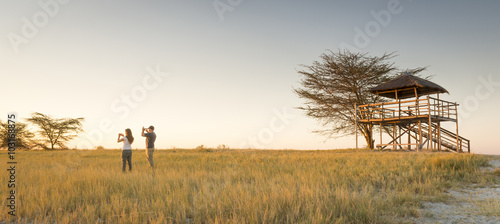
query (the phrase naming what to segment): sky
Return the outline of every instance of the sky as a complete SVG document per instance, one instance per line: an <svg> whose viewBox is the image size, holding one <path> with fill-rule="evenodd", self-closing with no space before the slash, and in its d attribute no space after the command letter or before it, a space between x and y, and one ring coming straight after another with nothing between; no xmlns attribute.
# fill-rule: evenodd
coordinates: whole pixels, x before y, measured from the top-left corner
<svg viewBox="0 0 500 224"><path fill-rule="evenodd" d="M297 108L305 103L292 90L299 87L301 65L310 65L324 53L346 49L375 56L396 51L398 56L391 61L400 69L428 66L423 75L433 75L432 80L450 91L440 98L460 104L459 135L471 140L472 153L500 154L498 143L500 100L500 69L497 64L500 58L500 1L426 1L396 0L378 1L214 0L205 1L183 0L172 1L92 0L26 0L0 2L0 73L2 78L0 119L6 121L8 112L16 112L22 121L36 111L56 117L85 117L84 133L67 144L71 148L92 148L97 146L120 148L121 144L116 142L117 134L130 127L136 139L133 148L144 148L145 144L140 134L142 126L154 125L158 136L156 146L160 149L205 147L214 147L223 144L231 148L284 149L338 149L355 147L355 138L351 136L327 139L312 132L324 128Z"/></svg>

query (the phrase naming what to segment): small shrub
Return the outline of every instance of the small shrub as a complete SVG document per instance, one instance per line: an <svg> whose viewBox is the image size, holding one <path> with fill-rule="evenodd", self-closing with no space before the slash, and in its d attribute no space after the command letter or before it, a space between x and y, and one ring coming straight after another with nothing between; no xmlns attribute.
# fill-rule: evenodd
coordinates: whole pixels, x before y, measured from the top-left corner
<svg viewBox="0 0 500 224"><path fill-rule="evenodd" d="M200 145L196 147L195 150L197 150L199 152L212 152L213 150L208 148L203 145Z"/></svg>
<svg viewBox="0 0 500 224"><path fill-rule="evenodd" d="M200 145L198 146L194 149L201 150L205 149L205 146L204 145Z"/></svg>
<svg viewBox="0 0 500 224"><path fill-rule="evenodd" d="M497 167L493 172L494 175L499 176L500 176L500 168Z"/></svg>
<svg viewBox="0 0 500 224"><path fill-rule="evenodd" d="M229 146L226 146L225 144L221 144L217 146L217 150L218 149L222 150L229 149Z"/></svg>

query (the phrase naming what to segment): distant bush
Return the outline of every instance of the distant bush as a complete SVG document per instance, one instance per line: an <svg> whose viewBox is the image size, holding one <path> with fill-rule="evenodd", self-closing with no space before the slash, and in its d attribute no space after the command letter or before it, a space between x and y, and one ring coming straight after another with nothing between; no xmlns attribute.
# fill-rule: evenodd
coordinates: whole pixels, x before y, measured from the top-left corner
<svg viewBox="0 0 500 224"><path fill-rule="evenodd" d="M227 147L225 144L221 144L217 146L217 149L222 150L226 149L230 149L228 145Z"/></svg>
<svg viewBox="0 0 500 224"><path fill-rule="evenodd" d="M199 152L212 152L215 150L205 147L207 146L201 145L198 146L194 149L197 150Z"/></svg>
<svg viewBox="0 0 500 224"><path fill-rule="evenodd" d="M198 146L194 149L200 150L205 149L205 146L204 145L200 145Z"/></svg>
<svg viewBox="0 0 500 224"><path fill-rule="evenodd" d="M96 145L95 150L104 150L106 149L102 146L97 146Z"/></svg>

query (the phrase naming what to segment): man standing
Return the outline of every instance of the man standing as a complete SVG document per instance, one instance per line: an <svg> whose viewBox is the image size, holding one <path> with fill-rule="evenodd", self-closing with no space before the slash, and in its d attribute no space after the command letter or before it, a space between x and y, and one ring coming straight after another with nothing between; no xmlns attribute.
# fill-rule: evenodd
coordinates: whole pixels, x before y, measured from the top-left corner
<svg viewBox="0 0 500 224"><path fill-rule="evenodd" d="M143 126L142 129L141 136L146 137L146 156L148 160L149 164L149 165L153 170L154 166L153 157L153 153L155 148L154 143L156 139L156 135L154 132L154 126L151 126L147 129L146 130Z"/></svg>

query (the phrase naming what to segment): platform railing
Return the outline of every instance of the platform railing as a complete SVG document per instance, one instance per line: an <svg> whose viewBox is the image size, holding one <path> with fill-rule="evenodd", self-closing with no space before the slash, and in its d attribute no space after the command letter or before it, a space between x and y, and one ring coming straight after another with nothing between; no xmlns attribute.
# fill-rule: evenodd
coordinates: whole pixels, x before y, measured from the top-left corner
<svg viewBox="0 0 500 224"><path fill-rule="evenodd" d="M442 118L457 119L457 108L458 104L451 102L427 96L428 97L417 99L400 99L395 101L361 105L357 106L357 114L360 121L379 121L399 119L415 118L429 115Z"/></svg>
<svg viewBox="0 0 500 224"><path fill-rule="evenodd" d="M458 104L453 102L446 101L431 97L428 96L429 102L430 107L431 105L431 115L436 116L448 118L452 119L456 119L457 115L457 108Z"/></svg>

